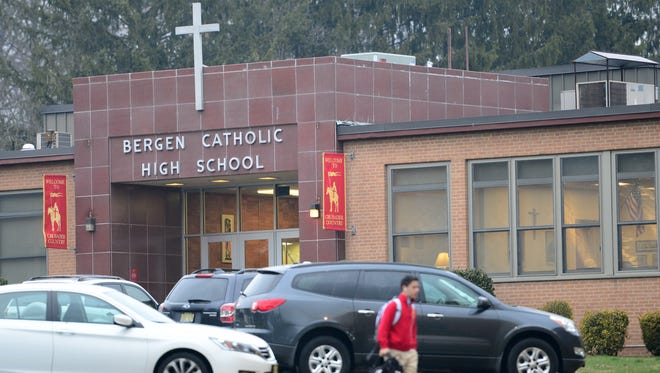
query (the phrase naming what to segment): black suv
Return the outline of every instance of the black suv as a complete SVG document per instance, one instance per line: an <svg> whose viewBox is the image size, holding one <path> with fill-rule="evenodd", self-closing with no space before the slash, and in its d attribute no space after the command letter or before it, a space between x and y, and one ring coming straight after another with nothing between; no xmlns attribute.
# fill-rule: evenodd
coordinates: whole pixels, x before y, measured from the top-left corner
<svg viewBox="0 0 660 373"><path fill-rule="evenodd" d="M179 322L204 324L220 326L231 326L234 320L234 301L256 275L256 271L252 269L246 269L242 270L210 268L197 270L190 274L182 276L159 307L160 312Z"/></svg>
<svg viewBox="0 0 660 373"><path fill-rule="evenodd" d="M451 272L424 266L395 263L336 262L330 263L298 264L260 269L258 274L237 301L234 328L257 335L268 342L282 367L297 368L300 373L319 371L349 373L354 366L365 365L368 352L374 347L375 317L382 304L400 292L400 281L406 274L414 274L420 279L420 292L417 307L419 371L448 370L468 372L482 371L507 372L531 371L540 372L572 372L585 365L583 345L575 324L567 318L533 309L506 305L482 289Z"/></svg>

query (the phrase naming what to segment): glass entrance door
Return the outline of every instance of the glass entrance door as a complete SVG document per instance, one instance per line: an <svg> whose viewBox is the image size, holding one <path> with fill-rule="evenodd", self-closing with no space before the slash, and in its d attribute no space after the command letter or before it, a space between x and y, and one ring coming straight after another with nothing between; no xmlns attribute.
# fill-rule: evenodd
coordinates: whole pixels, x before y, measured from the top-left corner
<svg viewBox="0 0 660 373"><path fill-rule="evenodd" d="M300 261L299 229L262 232L236 233L208 236L202 237L201 260L201 268L233 268L237 269L250 268L258 268L275 265L296 263Z"/></svg>

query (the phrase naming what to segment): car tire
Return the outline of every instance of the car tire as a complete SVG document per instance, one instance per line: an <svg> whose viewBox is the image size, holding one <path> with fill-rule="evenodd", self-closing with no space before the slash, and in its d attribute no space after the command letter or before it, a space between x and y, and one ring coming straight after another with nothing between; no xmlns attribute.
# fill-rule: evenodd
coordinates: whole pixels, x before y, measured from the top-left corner
<svg viewBox="0 0 660 373"><path fill-rule="evenodd" d="M167 357L161 361L155 373L209 373L210 371L206 364L198 355L188 352L178 352Z"/></svg>
<svg viewBox="0 0 660 373"><path fill-rule="evenodd" d="M511 373L528 372L551 373L556 373L559 369L557 354L550 344L542 340L534 338L529 338L520 341L513 346L508 357L507 364L507 372Z"/></svg>
<svg viewBox="0 0 660 373"><path fill-rule="evenodd" d="M322 336L313 339L304 345L301 351L298 364L298 373L320 372L325 373L347 373L351 371L351 361L348 348L340 341L334 337Z"/></svg>

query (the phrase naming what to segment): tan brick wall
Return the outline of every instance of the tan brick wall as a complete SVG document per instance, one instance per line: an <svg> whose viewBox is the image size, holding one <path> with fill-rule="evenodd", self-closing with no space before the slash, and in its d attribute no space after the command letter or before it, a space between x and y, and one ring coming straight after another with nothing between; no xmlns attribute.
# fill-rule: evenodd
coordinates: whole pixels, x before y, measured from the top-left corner
<svg viewBox="0 0 660 373"><path fill-rule="evenodd" d="M0 167L0 192L10 191L43 189L43 174L63 174L67 175L67 225L68 245L69 249L65 250L57 249L47 249L47 256L48 274L52 275L59 274L76 274L76 262L74 249L75 245L75 192L73 174L73 161L60 161L58 162L45 162L11 165L7 165ZM42 234L42 232L35 232L35 234Z"/></svg>
<svg viewBox="0 0 660 373"><path fill-rule="evenodd" d="M452 268L466 268L468 261L467 161L471 160L559 154L660 147L660 121L645 122L596 124L495 131L400 138L349 141L344 143L344 153L354 153L354 159L347 158L347 225L356 227L356 235L346 235L346 255L348 260L388 261L387 203L386 165L431 162L448 162L450 166ZM608 308L626 310L631 320L627 345L643 345L637 318L644 311L660 309L660 272L656 278L624 279L609 279L584 281L558 281L497 284L498 297L506 302L525 306L538 307L551 300L564 299L573 307L576 321L580 321L586 311Z"/></svg>

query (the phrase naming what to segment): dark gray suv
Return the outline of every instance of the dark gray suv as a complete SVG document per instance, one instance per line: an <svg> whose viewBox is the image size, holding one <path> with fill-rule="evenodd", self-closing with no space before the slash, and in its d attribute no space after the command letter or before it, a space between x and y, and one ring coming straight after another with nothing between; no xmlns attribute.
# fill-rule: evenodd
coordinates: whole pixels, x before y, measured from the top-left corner
<svg viewBox="0 0 660 373"><path fill-rule="evenodd" d="M329 372L346 373L366 363L366 356L374 346L374 327L376 314L382 304L400 292L400 280L407 274L415 274L420 280L420 293L417 307L419 371L437 371L548 372L573 372L586 364L581 338L573 321L560 316L532 309L507 305L468 281L450 272L430 267L397 263L353 262L327 263L298 264L261 269L237 301L234 328L257 335L269 343L282 367L296 368L301 372Z"/></svg>

